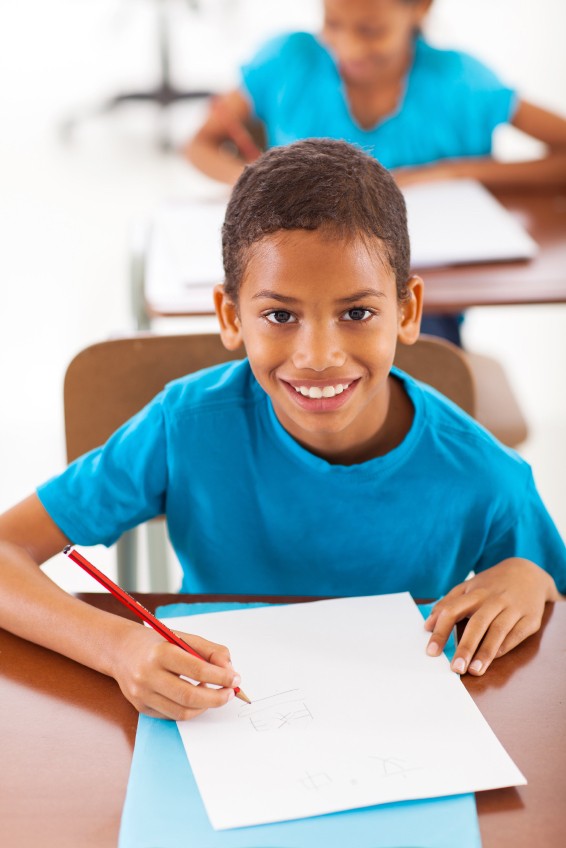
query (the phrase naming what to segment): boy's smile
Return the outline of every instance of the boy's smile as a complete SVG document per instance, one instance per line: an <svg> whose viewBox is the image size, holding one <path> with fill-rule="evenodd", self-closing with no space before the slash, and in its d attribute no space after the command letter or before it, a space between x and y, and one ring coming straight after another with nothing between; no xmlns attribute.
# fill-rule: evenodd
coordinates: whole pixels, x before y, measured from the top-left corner
<svg viewBox="0 0 566 848"><path fill-rule="evenodd" d="M413 288L417 287L416 312L420 314L420 280L409 284L412 294L409 304L399 304L393 271L378 240L340 240L323 231L292 230L278 232L253 245L240 288L237 311L217 292L217 303L225 344L243 341L255 377L270 397L279 422L300 443L314 453L344 464L359 462L390 449L402 440L412 417L412 407L398 382L389 378L398 337L409 334L411 342L415 321L410 317L416 309ZM397 411L404 410L401 426L389 420L392 398Z"/></svg>

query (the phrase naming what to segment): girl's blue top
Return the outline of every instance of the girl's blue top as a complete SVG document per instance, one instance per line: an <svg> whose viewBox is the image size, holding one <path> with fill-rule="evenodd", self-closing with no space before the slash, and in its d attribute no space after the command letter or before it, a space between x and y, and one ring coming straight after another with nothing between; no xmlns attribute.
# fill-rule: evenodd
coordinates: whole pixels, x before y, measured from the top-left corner
<svg viewBox="0 0 566 848"><path fill-rule="evenodd" d="M298 32L273 38L263 46L251 61L242 68L242 86L255 114L265 125L269 146L278 146L309 137L328 137L356 144L375 157L387 168L422 165L449 158L485 156L491 153L493 131L499 124L511 121L518 103L516 92L502 83L492 71L476 59L462 52L434 48L419 36L414 43L413 63L406 77L404 92L396 110L369 130L358 125L350 112L343 82L333 56L313 34Z"/></svg>

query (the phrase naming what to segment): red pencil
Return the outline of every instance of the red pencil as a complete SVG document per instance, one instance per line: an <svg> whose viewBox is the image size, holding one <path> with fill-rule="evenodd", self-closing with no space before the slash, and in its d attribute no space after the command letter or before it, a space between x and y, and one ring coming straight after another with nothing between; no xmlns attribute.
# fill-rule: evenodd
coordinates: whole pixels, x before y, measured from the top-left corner
<svg viewBox="0 0 566 848"><path fill-rule="evenodd" d="M72 545L67 545L63 551L71 560L81 567L101 584L123 604L168 641L176 645L200 660L207 661L183 640L161 622L142 605L74 549ZM248 704L252 702L239 687L234 687L235 696Z"/></svg>

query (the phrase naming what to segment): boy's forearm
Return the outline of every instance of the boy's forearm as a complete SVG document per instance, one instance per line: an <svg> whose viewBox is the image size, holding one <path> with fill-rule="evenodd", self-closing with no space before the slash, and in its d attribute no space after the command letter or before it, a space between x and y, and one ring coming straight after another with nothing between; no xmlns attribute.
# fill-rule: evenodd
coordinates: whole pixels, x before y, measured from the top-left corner
<svg viewBox="0 0 566 848"><path fill-rule="evenodd" d="M23 549L9 543L0 543L0 627L28 640L55 651L111 677L120 643L131 629L140 625L126 619L99 610L69 595L47 577Z"/></svg>

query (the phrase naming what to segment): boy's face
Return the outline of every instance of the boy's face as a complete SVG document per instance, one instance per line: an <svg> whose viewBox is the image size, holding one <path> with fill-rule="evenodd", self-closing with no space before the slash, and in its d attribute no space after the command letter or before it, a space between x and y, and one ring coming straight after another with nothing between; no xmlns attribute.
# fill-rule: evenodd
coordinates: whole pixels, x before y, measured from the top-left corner
<svg viewBox="0 0 566 848"><path fill-rule="evenodd" d="M430 4L429 0L350 0L325 0L322 37L336 59L341 75L347 84L360 85L371 83L377 77L407 60L412 45L414 32L421 24Z"/></svg>
<svg viewBox="0 0 566 848"><path fill-rule="evenodd" d="M271 399L276 415L285 429L306 448L329 459L354 457L375 444L389 411L390 385L388 378L398 338L408 344L416 340L420 326L421 281L414 277L408 282L412 297L405 306L398 303L394 274L377 238L369 247L361 241L340 241L318 231L295 230L275 233L254 246L241 284L237 308L226 299L220 286L215 293L223 341L232 350L243 341L254 376Z"/></svg>

